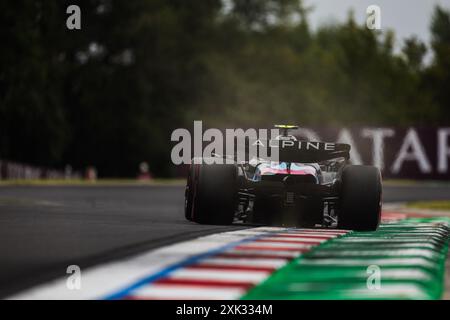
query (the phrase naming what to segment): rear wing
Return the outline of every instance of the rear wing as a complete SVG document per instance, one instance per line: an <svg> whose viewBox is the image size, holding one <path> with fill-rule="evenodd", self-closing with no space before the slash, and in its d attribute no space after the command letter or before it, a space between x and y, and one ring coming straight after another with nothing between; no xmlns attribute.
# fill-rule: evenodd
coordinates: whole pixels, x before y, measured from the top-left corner
<svg viewBox="0 0 450 320"><path fill-rule="evenodd" d="M344 157L347 161L350 157L350 152L351 146L347 144L341 144L325 142L295 141L279 141L279 159L283 162L304 162L308 163L313 162L319 162Z"/></svg>
<svg viewBox="0 0 450 320"><path fill-rule="evenodd" d="M269 160L283 162L302 162L306 163L319 162L339 158L345 158L347 161L350 157L351 146L347 144L326 142L299 141L287 140L252 140L246 139L245 148L245 154L248 160L256 153L257 157ZM238 149L243 150L241 144Z"/></svg>

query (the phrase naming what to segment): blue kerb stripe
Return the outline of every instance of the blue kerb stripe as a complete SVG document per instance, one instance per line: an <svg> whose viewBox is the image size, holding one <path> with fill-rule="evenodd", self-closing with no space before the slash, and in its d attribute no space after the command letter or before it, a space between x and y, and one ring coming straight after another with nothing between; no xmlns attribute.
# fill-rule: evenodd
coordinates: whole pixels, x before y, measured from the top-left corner
<svg viewBox="0 0 450 320"><path fill-rule="evenodd" d="M145 285L147 285L166 276L176 270L198 262L201 260L222 252L243 243L253 241L266 236L266 234L260 234L262 235L255 236L234 242L219 248L207 251L203 253L193 256L174 264L170 265L158 272L150 275L112 294L103 298L103 299L108 300L117 300L127 296L131 292Z"/></svg>

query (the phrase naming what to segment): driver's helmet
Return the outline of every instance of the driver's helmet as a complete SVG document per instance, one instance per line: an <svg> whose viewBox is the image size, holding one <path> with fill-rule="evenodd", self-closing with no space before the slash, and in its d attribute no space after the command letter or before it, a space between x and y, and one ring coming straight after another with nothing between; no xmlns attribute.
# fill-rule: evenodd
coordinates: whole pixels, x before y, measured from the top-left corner
<svg viewBox="0 0 450 320"><path fill-rule="evenodd" d="M298 129L299 127L295 125L274 125L274 127L280 130L282 130L282 134L276 137L275 140L284 140L297 141L297 138L293 135L289 134L290 129L291 130Z"/></svg>
<svg viewBox="0 0 450 320"><path fill-rule="evenodd" d="M285 140L293 141L297 141L297 138L293 135L287 134L289 135L277 135L279 136L275 137L275 140L282 140L287 141Z"/></svg>

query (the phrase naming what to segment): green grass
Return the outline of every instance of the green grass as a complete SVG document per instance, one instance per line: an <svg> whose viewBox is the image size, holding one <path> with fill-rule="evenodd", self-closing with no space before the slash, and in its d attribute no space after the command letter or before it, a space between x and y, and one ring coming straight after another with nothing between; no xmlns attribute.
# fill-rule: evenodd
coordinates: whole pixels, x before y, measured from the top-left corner
<svg viewBox="0 0 450 320"><path fill-rule="evenodd" d="M174 185L176 186L185 184L185 179L155 179L147 181L143 181L135 179L99 179L95 181L91 181L80 179L34 179L30 180L20 179L14 179L12 180L0 180L0 186L167 186Z"/></svg>
<svg viewBox="0 0 450 320"><path fill-rule="evenodd" d="M450 186L450 182L448 181L432 180L421 180L399 179L386 179L384 180L383 181L383 185L388 186L397 186L401 187L414 186Z"/></svg>
<svg viewBox="0 0 450 320"><path fill-rule="evenodd" d="M449 210L450 212L450 200L444 200L442 201L426 201L412 202L407 204L407 207L412 208L420 209L441 210Z"/></svg>

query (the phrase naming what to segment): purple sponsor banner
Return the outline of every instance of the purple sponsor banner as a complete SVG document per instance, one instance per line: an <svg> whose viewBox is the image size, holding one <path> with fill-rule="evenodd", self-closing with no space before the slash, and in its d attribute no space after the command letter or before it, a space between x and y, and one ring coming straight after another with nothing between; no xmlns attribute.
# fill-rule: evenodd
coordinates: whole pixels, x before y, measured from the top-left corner
<svg viewBox="0 0 450 320"><path fill-rule="evenodd" d="M361 164L375 165L381 168L384 178L417 179L450 180L450 127L427 128L419 127L402 128L386 127L355 127L351 128L301 128L296 134L309 139L336 142L348 143L352 145L351 157L354 163Z"/></svg>

